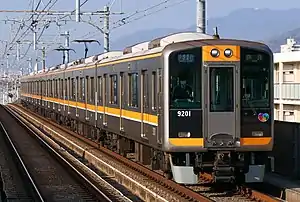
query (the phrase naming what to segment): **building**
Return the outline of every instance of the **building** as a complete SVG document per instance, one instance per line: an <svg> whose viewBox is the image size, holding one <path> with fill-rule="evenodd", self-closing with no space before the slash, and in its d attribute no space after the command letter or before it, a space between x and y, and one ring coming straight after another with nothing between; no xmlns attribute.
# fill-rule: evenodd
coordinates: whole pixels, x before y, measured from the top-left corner
<svg viewBox="0 0 300 202"><path fill-rule="evenodd" d="M274 53L274 61L275 65L274 70L274 80L275 84L274 88L275 118L277 120L283 121L300 122L300 45L297 45L295 40L291 38L287 39L287 44L281 46L281 53Z"/></svg>

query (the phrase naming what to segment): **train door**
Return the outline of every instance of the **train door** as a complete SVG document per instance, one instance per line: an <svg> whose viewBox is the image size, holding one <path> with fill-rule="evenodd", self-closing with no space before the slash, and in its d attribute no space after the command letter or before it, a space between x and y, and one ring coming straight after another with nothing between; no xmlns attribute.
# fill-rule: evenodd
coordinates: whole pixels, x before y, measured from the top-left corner
<svg viewBox="0 0 300 202"><path fill-rule="evenodd" d="M147 72L146 70L142 70L141 74L141 78L140 85L141 86L140 90L141 94L140 98L141 102L141 137L145 139L148 139L147 134L148 134L148 130L147 123L149 120L148 101L147 103L148 95L148 77Z"/></svg>
<svg viewBox="0 0 300 202"><path fill-rule="evenodd" d="M225 65L209 65L205 66L205 79L204 98L206 115L205 119L206 131L204 132L205 138L205 147L233 147L237 134L236 125L239 124L238 119L238 112L237 107L239 103L238 101L239 91L238 85L239 77L239 73L238 68L234 65Z"/></svg>
<svg viewBox="0 0 300 202"><path fill-rule="evenodd" d="M103 89L102 89L103 105L103 126L107 126L107 117L106 113L107 97L107 74L104 74L103 77L103 84L102 82L103 86L102 84Z"/></svg>
<svg viewBox="0 0 300 202"><path fill-rule="evenodd" d="M119 97L120 103L119 107L120 111L120 131L124 132L123 120L122 115L122 109L124 108L125 104L125 99L123 99L124 97L124 91L125 85L124 78L124 74L122 71L120 74L120 86L119 90L120 88Z"/></svg>

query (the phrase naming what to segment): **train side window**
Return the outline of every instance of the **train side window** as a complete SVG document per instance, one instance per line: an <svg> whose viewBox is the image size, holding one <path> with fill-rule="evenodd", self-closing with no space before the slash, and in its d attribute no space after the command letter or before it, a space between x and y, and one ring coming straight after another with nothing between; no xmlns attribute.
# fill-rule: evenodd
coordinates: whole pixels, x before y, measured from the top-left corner
<svg viewBox="0 0 300 202"><path fill-rule="evenodd" d="M98 76L97 89L98 103L102 102L102 77L100 76Z"/></svg>
<svg viewBox="0 0 300 202"><path fill-rule="evenodd" d="M157 89L157 79L156 72L152 72L151 90L152 94L151 92L152 95L151 96L152 110L156 110L156 105Z"/></svg>
<svg viewBox="0 0 300 202"><path fill-rule="evenodd" d="M94 77L90 77L90 99L91 103L94 103L95 99L95 90Z"/></svg>
<svg viewBox="0 0 300 202"><path fill-rule="evenodd" d="M132 73L128 75L129 81L129 92L128 90L129 98L129 105L130 107L134 107L137 108L138 106L138 73Z"/></svg>
<svg viewBox="0 0 300 202"><path fill-rule="evenodd" d="M117 75L110 75L110 103L113 104L118 104L117 99L118 101L117 92L118 87L117 84L118 86L117 81Z"/></svg>

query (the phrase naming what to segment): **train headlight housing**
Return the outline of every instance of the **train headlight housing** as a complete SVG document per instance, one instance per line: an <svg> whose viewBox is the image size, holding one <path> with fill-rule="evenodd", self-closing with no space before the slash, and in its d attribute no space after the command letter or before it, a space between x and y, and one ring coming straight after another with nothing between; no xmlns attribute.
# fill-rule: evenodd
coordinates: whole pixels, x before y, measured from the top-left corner
<svg viewBox="0 0 300 202"><path fill-rule="evenodd" d="M191 135L191 133L189 132L178 132L178 137L183 137L181 138L186 137L190 137Z"/></svg>
<svg viewBox="0 0 300 202"><path fill-rule="evenodd" d="M225 56L229 58L230 57L234 54L233 53L231 49L225 49L224 54Z"/></svg>
<svg viewBox="0 0 300 202"><path fill-rule="evenodd" d="M216 57L215 58L219 56L220 54L219 50L215 49L212 49L210 53L212 57Z"/></svg>

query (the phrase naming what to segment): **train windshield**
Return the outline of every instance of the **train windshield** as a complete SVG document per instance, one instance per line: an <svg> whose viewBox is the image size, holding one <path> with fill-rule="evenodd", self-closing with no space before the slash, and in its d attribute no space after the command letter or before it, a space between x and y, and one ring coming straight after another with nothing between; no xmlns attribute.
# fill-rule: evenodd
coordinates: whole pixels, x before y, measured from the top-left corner
<svg viewBox="0 0 300 202"><path fill-rule="evenodd" d="M269 89L270 89L271 68L273 68L271 64L270 57L268 54L247 49L245 50L242 49L241 53L242 57L241 68L241 88L242 108L250 108L254 109L261 108L270 108L270 93Z"/></svg>
<svg viewBox="0 0 300 202"><path fill-rule="evenodd" d="M169 64L170 98L170 108L177 109L197 109L201 108L201 52L201 48L195 48L191 49L183 50L171 53L169 57Z"/></svg>

